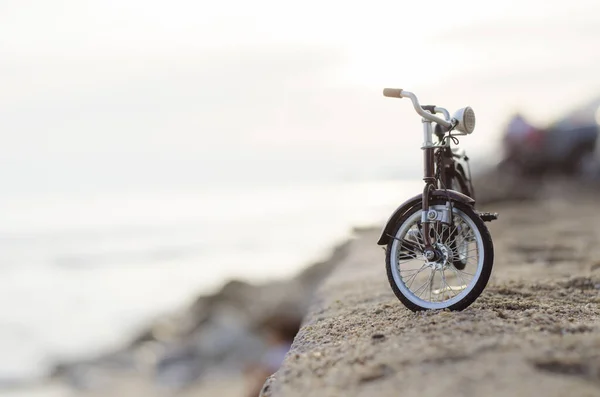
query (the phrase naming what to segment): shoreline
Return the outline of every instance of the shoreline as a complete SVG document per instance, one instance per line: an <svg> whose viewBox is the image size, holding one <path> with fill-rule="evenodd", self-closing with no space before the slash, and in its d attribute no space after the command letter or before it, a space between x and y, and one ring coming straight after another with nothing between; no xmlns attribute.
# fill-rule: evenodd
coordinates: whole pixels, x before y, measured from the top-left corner
<svg viewBox="0 0 600 397"><path fill-rule="evenodd" d="M254 345L254 358L262 346L253 335L253 327L268 315L281 311L293 311L300 317L312 310L320 299L315 293L319 286L336 267L355 259L347 257L357 254L351 252L353 244L367 239L365 250L375 248L376 235L380 230L381 225L353 227L346 234L347 238L338 241L321 260L312 261L292 277L259 284L231 280L213 293L200 295L192 302L178 310L160 318L133 337L123 347L99 356L57 364L50 378L54 384L70 385L84 395L99 390L117 394L122 384L110 386L110 377L123 377L123 382L141 384L150 394L162 382L155 371L162 357L183 365L194 367L201 361L212 360L199 346L215 343L215 335L222 336L235 330L244 329L245 334L239 339L238 343ZM488 187L479 182L477 189L486 209L514 208L527 203L549 189L520 191L521 195L507 200L504 193L514 191L521 181L512 179L504 179L504 189L497 184ZM178 388L184 385L198 391L207 386L206 368L198 368L196 374L166 386ZM233 379L240 379L241 368L231 363L245 358L236 354L225 353L229 361L220 371ZM202 336L204 329L213 328L225 319L232 323L210 337ZM236 350L235 343L223 348L232 351ZM382 261L371 266L381 270L383 265ZM554 188L554 195L565 192L559 188ZM22 388L6 388L2 391L17 391Z"/></svg>
<svg viewBox="0 0 600 397"><path fill-rule="evenodd" d="M131 338L123 347L95 357L56 364L49 378L54 385L67 386L67 390L77 390L84 395L93 396L97 393L130 396L120 392L134 384L136 389L143 389L146 395L151 395L161 389L178 390L183 387L200 392L208 388L221 387L220 383L211 381L213 377L227 376L234 385L242 383L242 369L235 360L251 361L258 358L263 347L262 341L256 340L255 327L270 316L288 315L292 312L301 319L306 314L314 296L314 291L329 272L346 259L349 245L367 231L376 227L354 227L329 250L328 254L302 268L293 277L255 284L231 278L212 294L202 294L180 310L162 317ZM197 369L196 375L175 380L169 378L173 376L168 366L175 367L180 364ZM217 339L231 335L234 327L236 336L218 353L205 351L207 347L217 343ZM159 371L162 362L171 362L167 367ZM208 370L206 361L214 361L214 366ZM254 351L249 354L240 351L249 349ZM223 319L230 324L222 327ZM218 332L214 333L213 327L219 328ZM24 388L36 387L35 383ZM112 378L122 378L116 382ZM14 388L15 393L22 388Z"/></svg>

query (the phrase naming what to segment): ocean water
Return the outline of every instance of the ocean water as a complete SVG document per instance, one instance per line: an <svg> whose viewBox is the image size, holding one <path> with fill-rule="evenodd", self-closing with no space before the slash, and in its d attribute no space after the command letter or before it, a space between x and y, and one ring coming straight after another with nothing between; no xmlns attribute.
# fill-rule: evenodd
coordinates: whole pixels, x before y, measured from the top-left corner
<svg viewBox="0 0 600 397"><path fill-rule="evenodd" d="M123 344L159 314L183 307L199 294L212 292L228 279L235 278L256 282L291 276L311 261L327 254L333 244L346 238L353 226L381 224L399 203L420 191L419 179L409 182L401 181L347 182L295 186L252 188L225 188L90 194L52 194L4 198L0 200L0 349L0 380L6 382L43 376L55 361L92 355Z"/></svg>

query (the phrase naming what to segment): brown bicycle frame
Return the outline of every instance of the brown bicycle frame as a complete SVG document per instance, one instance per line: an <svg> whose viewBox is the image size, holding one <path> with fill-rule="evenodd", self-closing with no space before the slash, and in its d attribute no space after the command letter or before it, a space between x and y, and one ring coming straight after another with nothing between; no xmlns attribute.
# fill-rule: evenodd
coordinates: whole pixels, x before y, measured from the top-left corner
<svg viewBox="0 0 600 397"><path fill-rule="evenodd" d="M435 151L435 147L424 147L424 179L425 185L422 198L422 209L426 214L429 210L430 192L434 189L436 189L435 166L434 155ZM425 249L432 249L430 234L430 226L429 222L423 222L423 236L425 245ZM425 127L423 128L428 128L427 125L431 126L429 122L424 121Z"/></svg>

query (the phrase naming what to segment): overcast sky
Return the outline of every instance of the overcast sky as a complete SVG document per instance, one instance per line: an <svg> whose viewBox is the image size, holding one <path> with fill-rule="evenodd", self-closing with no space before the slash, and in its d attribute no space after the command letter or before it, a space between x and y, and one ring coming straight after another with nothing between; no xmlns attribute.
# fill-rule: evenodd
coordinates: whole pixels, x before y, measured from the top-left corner
<svg viewBox="0 0 600 397"><path fill-rule="evenodd" d="M396 86L413 89L426 101L454 108L471 104L478 114L478 130L464 142L475 149L497 134L498 125L519 105L538 121L550 118L558 111L600 93L600 55L596 50L600 37L598 1L427 1L382 1L360 2L326 1L154 1L150 0L86 1L3 0L0 4L0 156L3 165L0 177L17 190L27 185L80 184L85 179L109 181L119 175L140 179L144 173L164 173L164 178L192 169L205 174L243 167L243 163L258 163L270 152L300 162L310 153L344 164L364 157L365 163L396 156L401 145L404 160L419 161L420 125L409 105L381 97L381 87Z"/></svg>

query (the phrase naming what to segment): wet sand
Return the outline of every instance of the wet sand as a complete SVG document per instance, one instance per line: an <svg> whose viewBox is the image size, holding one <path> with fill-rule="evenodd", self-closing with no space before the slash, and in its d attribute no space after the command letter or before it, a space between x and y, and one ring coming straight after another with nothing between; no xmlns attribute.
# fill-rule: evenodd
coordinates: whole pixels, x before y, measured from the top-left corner
<svg viewBox="0 0 600 397"><path fill-rule="evenodd" d="M500 212L500 219L489 225L494 242L496 255L493 273L487 288L475 303L463 312L435 311L412 313L402 305L392 293L385 274L383 249L375 245L379 230L363 230L351 245L348 257L324 282L283 366L265 385L263 396L535 396L600 396L600 196L597 192L577 193L575 199L569 199L566 193L576 188L569 186L556 186L534 201L493 205L483 209Z"/></svg>

